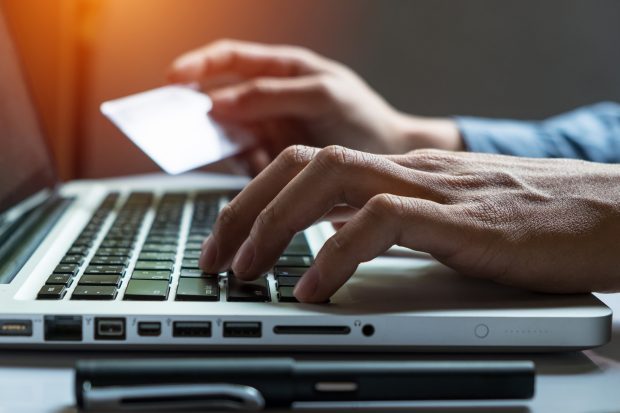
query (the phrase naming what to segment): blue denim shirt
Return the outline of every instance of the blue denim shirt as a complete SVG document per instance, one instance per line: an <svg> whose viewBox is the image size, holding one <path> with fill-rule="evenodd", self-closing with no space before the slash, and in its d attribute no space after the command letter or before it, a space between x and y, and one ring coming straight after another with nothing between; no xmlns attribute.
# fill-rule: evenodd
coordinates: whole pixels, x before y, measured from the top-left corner
<svg viewBox="0 0 620 413"><path fill-rule="evenodd" d="M597 162L612 163L620 163L620 103L604 102L580 108L542 121L523 121L461 117L455 117L467 151L493 153L527 157L574 158Z"/></svg>

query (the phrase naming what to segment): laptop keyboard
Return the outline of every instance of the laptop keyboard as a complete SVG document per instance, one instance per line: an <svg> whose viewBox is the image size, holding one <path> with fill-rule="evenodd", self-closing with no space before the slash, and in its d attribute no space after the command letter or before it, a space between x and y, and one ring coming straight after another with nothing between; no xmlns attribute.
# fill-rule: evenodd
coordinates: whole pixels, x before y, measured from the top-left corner
<svg viewBox="0 0 620 413"><path fill-rule="evenodd" d="M117 206L121 200L120 193L111 193L104 199L87 224L42 286L36 297L41 300L82 300L193 301L219 301L221 296L228 302L297 302L292 293L296 283L313 261L309 246L303 233L297 234L279 259L272 272L276 294L275 298L271 296L267 274L249 283L238 280L230 271L223 274L206 274L199 267L198 262L203 241L210 233L217 217L222 194L206 193L166 193L158 198L148 192L135 192L128 195L117 212ZM154 206L156 211L145 237L141 237L147 214ZM183 228L183 218L188 204L191 214L188 228ZM115 212L116 216L100 241L100 236L110 216Z"/></svg>

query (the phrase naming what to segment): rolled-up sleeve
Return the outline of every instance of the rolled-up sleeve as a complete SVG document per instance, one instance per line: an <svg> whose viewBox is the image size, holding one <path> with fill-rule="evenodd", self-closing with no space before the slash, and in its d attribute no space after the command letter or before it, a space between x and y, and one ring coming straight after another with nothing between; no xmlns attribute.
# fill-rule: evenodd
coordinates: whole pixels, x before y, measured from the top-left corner
<svg viewBox="0 0 620 413"><path fill-rule="evenodd" d="M605 102L584 107L541 121L522 121L468 117L455 117L467 150L474 152L496 153L516 156L558 158L575 158L597 162L620 163L620 104L612 102Z"/></svg>

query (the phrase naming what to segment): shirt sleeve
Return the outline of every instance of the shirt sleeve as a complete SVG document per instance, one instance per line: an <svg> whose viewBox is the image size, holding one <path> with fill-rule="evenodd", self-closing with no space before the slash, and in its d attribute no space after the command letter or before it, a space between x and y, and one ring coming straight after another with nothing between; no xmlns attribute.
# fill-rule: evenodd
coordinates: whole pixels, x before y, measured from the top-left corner
<svg viewBox="0 0 620 413"><path fill-rule="evenodd" d="M493 153L529 157L566 158L575 158L597 162L620 163L620 104L612 102L604 102L580 108L542 121L522 121L468 117L455 117L467 151Z"/></svg>

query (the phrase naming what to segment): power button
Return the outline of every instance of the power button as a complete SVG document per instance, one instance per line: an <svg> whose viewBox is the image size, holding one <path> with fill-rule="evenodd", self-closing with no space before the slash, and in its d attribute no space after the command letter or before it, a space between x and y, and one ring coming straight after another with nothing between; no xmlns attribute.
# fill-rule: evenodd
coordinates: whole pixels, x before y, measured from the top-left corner
<svg viewBox="0 0 620 413"><path fill-rule="evenodd" d="M482 339L487 337L489 333L489 329L487 325L485 324L479 324L475 326L474 332L475 336Z"/></svg>

